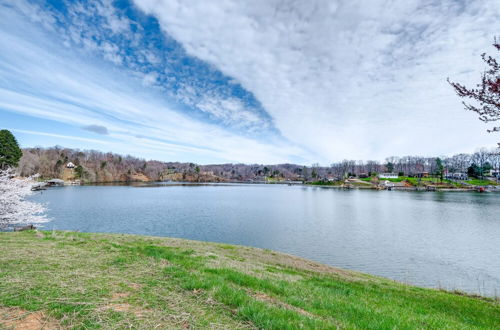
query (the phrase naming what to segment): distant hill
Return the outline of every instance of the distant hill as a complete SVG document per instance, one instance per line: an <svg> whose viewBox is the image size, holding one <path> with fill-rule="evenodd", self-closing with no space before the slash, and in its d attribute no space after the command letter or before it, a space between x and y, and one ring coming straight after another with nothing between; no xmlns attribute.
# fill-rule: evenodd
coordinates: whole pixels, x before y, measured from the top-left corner
<svg viewBox="0 0 500 330"><path fill-rule="evenodd" d="M113 153L106 153L93 150L81 150L57 147L49 148L25 148L18 169L20 175L27 176L39 173L43 179L57 178L67 180L74 180L78 179L88 183L109 182L156 181L170 180L175 181L200 182L258 181L271 180L303 180L308 177L303 175L304 166L291 164L271 165L222 164L218 165L199 165L192 163L150 161L130 156L125 156ZM320 170L326 175L327 167ZM75 167L68 168L68 163L72 163Z"/></svg>

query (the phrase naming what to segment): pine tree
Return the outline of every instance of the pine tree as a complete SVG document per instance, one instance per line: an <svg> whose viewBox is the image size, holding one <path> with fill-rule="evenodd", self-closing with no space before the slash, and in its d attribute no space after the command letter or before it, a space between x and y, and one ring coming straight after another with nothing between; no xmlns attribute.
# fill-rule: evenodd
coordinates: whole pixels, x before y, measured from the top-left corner
<svg viewBox="0 0 500 330"><path fill-rule="evenodd" d="M6 130L0 130L0 169L5 169L11 167L16 167L19 161L22 156L22 151L19 146L17 141L14 136L10 131Z"/></svg>

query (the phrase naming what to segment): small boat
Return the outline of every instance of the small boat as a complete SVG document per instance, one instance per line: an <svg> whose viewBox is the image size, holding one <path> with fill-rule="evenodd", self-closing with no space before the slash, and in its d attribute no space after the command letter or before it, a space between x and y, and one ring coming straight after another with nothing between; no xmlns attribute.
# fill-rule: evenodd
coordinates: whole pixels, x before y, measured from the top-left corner
<svg viewBox="0 0 500 330"><path fill-rule="evenodd" d="M46 181L46 185L49 186L62 186L64 185L64 181L60 179L53 179Z"/></svg>
<svg viewBox="0 0 500 330"><path fill-rule="evenodd" d="M37 191L46 190L46 184L42 182L38 182L40 183L35 183L31 188L32 191Z"/></svg>

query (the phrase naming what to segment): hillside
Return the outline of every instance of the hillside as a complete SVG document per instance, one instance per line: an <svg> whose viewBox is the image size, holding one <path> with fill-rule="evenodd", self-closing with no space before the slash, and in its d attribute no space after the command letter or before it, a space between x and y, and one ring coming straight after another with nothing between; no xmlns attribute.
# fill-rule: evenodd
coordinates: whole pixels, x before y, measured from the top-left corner
<svg viewBox="0 0 500 330"><path fill-rule="evenodd" d="M409 286L381 278L338 269L281 253L248 247L174 239L125 235L27 231L14 233L0 233L0 327L63 328L101 328L105 329L128 328L225 328L229 329L246 328L290 329L301 328L371 328L375 329L414 328L492 329L500 327L500 304L495 300Z"/></svg>
<svg viewBox="0 0 500 330"><path fill-rule="evenodd" d="M192 163L149 161L135 157L89 150L80 150L57 147L51 148L23 148L23 155L19 163L18 173L23 176L28 176L38 173L45 179L57 178L70 181L78 179L88 183L101 182L157 181L212 182L241 181L264 181L266 177L278 180L300 180L303 166L290 164L268 165L227 164L207 165L199 165ZM76 167L72 169L65 168L69 162L73 163Z"/></svg>

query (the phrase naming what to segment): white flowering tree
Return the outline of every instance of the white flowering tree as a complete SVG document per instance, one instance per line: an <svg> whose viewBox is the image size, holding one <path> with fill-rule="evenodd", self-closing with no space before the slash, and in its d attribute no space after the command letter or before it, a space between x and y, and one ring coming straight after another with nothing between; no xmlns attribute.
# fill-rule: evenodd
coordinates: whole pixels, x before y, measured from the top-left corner
<svg viewBox="0 0 500 330"><path fill-rule="evenodd" d="M36 224L46 222L50 219L43 213L47 210L43 204L27 200L26 197L30 196L33 192L31 188L35 185L34 177L24 178L15 178L12 170L8 169L6 170L0 170L0 229L6 229L17 224Z"/></svg>

